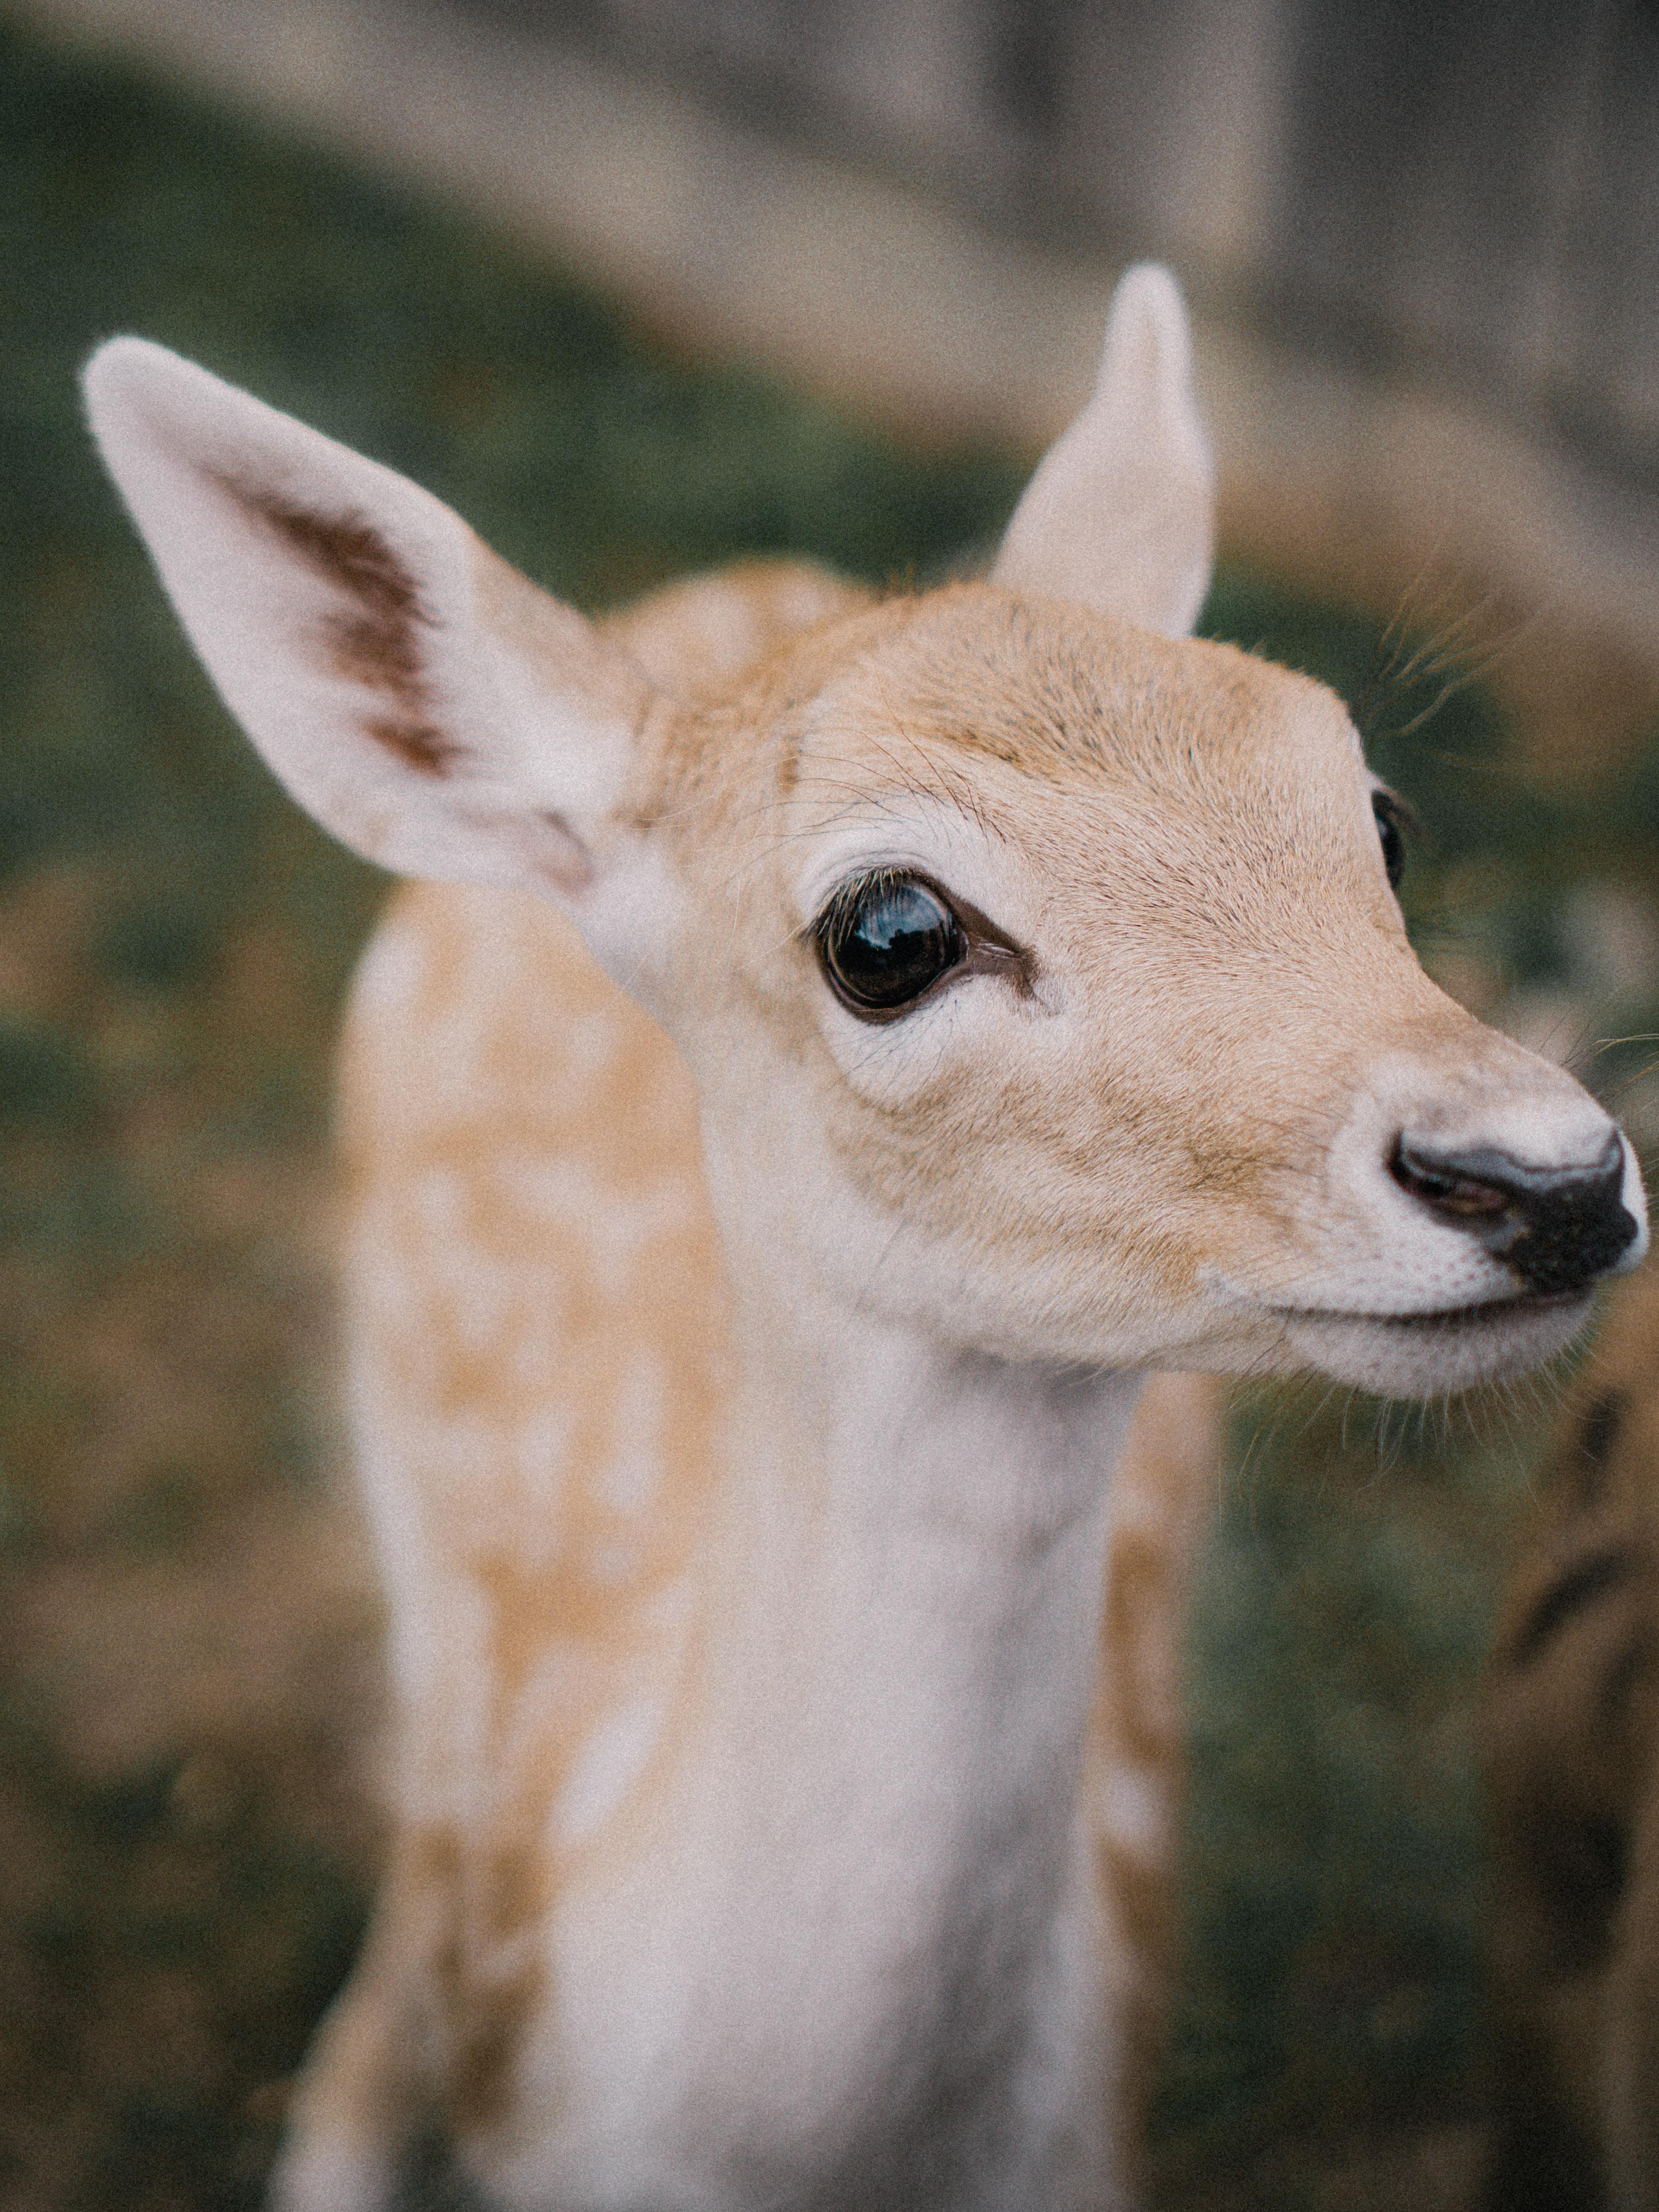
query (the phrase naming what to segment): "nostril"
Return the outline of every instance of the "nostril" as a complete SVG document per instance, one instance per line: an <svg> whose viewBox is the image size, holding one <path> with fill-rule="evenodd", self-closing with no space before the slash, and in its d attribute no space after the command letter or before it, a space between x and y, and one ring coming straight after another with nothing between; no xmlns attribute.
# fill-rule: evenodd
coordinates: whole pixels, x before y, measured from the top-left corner
<svg viewBox="0 0 1659 2212"><path fill-rule="evenodd" d="M1473 1146L1449 1151L1401 1133L1389 1158L1389 1170L1401 1188L1450 1225L1462 1229L1512 1271L1529 1291L1546 1295L1583 1290L1621 1260L1638 1232L1637 1222L1622 1203L1625 1159L1623 1141L1615 1130L1594 1164L1544 1167L1523 1164L1493 1148Z"/></svg>
<svg viewBox="0 0 1659 2212"><path fill-rule="evenodd" d="M1506 1212L1514 1201L1510 1189L1499 1181L1470 1171L1472 1162L1431 1155L1401 1137L1389 1160L1390 1171L1401 1187L1433 1210L1461 1221L1486 1220ZM1485 1167L1490 1156L1482 1154L1480 1160Z"/></svg>

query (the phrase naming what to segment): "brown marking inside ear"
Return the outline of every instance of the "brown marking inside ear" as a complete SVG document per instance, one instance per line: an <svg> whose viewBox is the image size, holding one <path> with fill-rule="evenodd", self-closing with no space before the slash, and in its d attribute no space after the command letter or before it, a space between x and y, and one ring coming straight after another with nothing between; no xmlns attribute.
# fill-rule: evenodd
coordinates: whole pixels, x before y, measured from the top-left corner
<svg viewBox="0 0 1659 2212"><path fill-rule="evenodd" d="M331 615L323 627L337 672L381 692L398 711L364 720L363 732L414 770L441 778L465 752L435 720L424 672L417 629L434 627L434 619L422 602L418 582L377 528L361 514L323 514L297 505L269 490L221 476L216 479L239 505L276 530L301 562L354 602L353 610Z"/></svg>
<svg viewBox="0 0 1659 2212"><path fill-rule="evenodd" d="M465 750L430 722L400 721L378 717L367 720L362 725L365 733L418 772L438 778L447 775L451 762L461 757Z"/></svg>

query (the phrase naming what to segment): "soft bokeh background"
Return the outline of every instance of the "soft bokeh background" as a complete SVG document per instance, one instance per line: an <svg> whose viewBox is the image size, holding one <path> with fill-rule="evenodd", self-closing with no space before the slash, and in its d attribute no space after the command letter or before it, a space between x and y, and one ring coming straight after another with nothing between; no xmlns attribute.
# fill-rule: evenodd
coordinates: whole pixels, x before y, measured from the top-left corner
<svg viewBox="0 0 1659 2212"><path fill-rule="evenodd" d="M192 664L80 428L72 374L92 342L122 327L157 337L432 485L532 576L591 606L738 550L807 551L878 580L929 572L995 532L1058 397L1023 375L1009 331L1033 300L1094 301L1129 250L1175 251L1199 294L1205 397L1221 428L1227 554L1204 627L1324 676L1354 705L1377 763L1425 817L1407 902L1425 957L1476 1009L1578 1064L1647 1141L1659 1137L1649 1064L1659 1022L1659 665L1635 590L1657 476L1644 260L1659 232L1607 214L1606 180L1642 182L1616 90L1647 54L1616 9L1559 52L1526 10L1509 109L1470 94L1468 50L1417 52L1397 134L1359 95L1393 82L1378 41L1273 69L1273 9L1224 11L1248 55L1206 47L1192 10L1126 10L1132 82L1067 9L939 11L981 27L978 46L933 40L912 8L908 73L861 48L856 12L716 8L543 9L586 69L710 131L744 128L836 228L902 187L983 250L1001 380L907 369L854 285L831 341L755 266L755 332L734 325L718 228L667 277L566 210L541 231L458 156L445 178L305 93L343 75L328 8L227 6L243 30L287 26L253 75L187 65L169 4L0 8L0 2203L9 2212L252 2206L307 2029L349 1963L374 1875L377 1610L336 1429L327 1131L330 1038L343 984L385 885L310 830L272 787ZM1164 2197L1179 2206L1431 2206L1463 2202L1480 2166L1481 1856L1466 1706L1548 1386L1428 1413L1291 1390L1240 1400L1231 1486L1196 1608L1188 1957L1156 2124ZM1484 293L1462 233L1428 225L1413 177L1471 111L1481 143L1530 126L1539 167L1451 167L1488 202ZM1390 364L1429 362L1409 422L1509 460L1466 540L1411 472ZM465 9L467 66L538 27L526 5ZM1234 454L1243 426L1290 439L1299 392L1310 428L1276 474ZM1341 126L1382 179L1369 201L1316 150ZM418 143L461 144L465 70ZM1188 131L1154 162L1160 85ZM1524 346L1516 301L1537 297L1549 342ZM1537 116L1513 88L1578 86ZM1301 348L1264 356L1249 334L1271 326ZM1264 412L1264 360L1288 394Z"/></svg>

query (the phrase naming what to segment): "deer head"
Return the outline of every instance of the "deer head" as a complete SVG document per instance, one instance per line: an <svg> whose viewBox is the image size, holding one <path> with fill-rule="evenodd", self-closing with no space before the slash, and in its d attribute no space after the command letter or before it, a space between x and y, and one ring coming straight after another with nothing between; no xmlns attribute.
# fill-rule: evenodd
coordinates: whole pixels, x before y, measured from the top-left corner
<svg viewBox="0 0 1659 2212"><path fill-rule="evenodd" d="M1393 817L1341 702L1316 682L1188 634L1209 575L1212 493L1179 296L1166 272L1140 267L1122 281L1093 398L1032 479L988 580L875 602L792 640L720 692L674 697L592 624L510 570L430 495L149 343L115 339L86 374L93 427L187 631L230 708L302 805L339 838L391 870L519 885L563 906L602 964L670 1030L700 1083L709 1173L740 1296L762 1313L852 1307L897 1331L1018 1361L1272 1370L1305 1366L1382 1391L1427 1394L1532 1366L1574 1333L1600 1275L1633 1264L1646 1243L1641 1183L1629 1146L1572 1079L1472 1019L1425 977L1409 946L1389 873Z"/></svg>

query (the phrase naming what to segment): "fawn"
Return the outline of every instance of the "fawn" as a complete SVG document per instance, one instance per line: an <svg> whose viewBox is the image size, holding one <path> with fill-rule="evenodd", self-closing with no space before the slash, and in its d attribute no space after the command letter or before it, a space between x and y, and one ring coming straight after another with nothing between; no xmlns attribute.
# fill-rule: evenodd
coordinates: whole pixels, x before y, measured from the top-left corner
<svg viewBox="0 0 1659 2212"><path fill-rule="evenodd" d="M1480 1743L1492 1809L1496 1869L1493 1958L1500 2127L1489 2201L1494 2212L1654 2211L1659 2205L1659 1280L1649 1271L1623 1291L1592 1359L1571 1389L1551 1439L1537 1506L1516 1562L1480 1701Z"/></svg>
<svg viewBox="0 0 1659 2212"><path fill-rule="evenodd" d="M1578 1329L1595 1280L1644 1247L1640 1176L1613 1123L1569 1077L1474 1022L1420 971L1393 894L1398 820L1339 701L1316 683L1188 633L1208 583L1212 497L1179 292L1161 269L1122 279L1092 399L1036 471L987 580L887 598L787 562L688 582L597 626L540 593L428 494L150 344L112 340L86 372L93 427L185 628L230 708L305 806L359 852L410 876L362 963L344 1044L345 1285L356 1450L391 1608L398 1837L371 1935L298 2080L276 2192L286 2212L354 2212L389 2201L399 2142L426 2101L493 2200L519 2208L1085 2208L1129 2201L1120 2096L1137 1909L1123 1870L1157 1862L1161 1737L1115 1669L1157 1652L1188 1516L1146 1486L1120 1531L1124 1583L1104 1602L1117 1465L1146 1370L1316 1370L1367 1389L1426 1395L1532 1367Z"/></svg>

